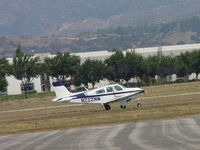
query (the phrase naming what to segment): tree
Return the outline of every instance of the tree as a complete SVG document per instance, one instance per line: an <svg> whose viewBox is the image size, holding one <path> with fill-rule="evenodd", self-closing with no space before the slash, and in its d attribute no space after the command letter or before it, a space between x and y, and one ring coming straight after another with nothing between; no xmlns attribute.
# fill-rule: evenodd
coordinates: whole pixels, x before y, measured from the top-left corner
<svg viewBox="0 0 200 150"><path fill-rule="evenodd" d="M127 52L126 55L126 64L128 67L128 74L126 78L126 82L127 81L134 77L139 77L141 78L144 74L144 68L143 57L141 55L137 54L134 52Z"/></svg>
<svg viewBox="0 0 200 150"><path fill-rule="evenodd" d="M105 66L101 61L97 60L93 60L87 59L81 66L79 70L79 72L77 76L76 75L75 79L77 83L81 83L81 82L85 84L86 86L89 83L91 83L94 89L95 84L97 83L104 78L105 68Z"/></svg>
<svg viewBox="0 0 200 150"><path fill-rule="evenodd" d="M156 75L160 76L161 80L162 83L164 81L162 80L168 76L171 78L171 75L176 73L177 67L175 64L176 64L176 59L175 57L167 56L150 56L148 57L144 60L146 65L146 68L144 69L146 73L145 74L149 77L150 81L150 85L151 83L152 77L153 79Z"/></svg>
<svg viewBox="0 0 200 150"><path fill-rule="evenodd" d="M1 58L3 59L0 59L0 91L6 90L5 89L7 85L6 76L7 73L8 75L9 71L8 69L9 67L8 61L4 58Z"/></svg>
<svg viewBox="0 0 200 150"><path fill-rule="evenodd" d="M39 58L35 57L37 58L31 57L31 56L24 53L23 52L20 46L18 46L15 57L13 59L12 73L11 74L15 76L16 79L21 80L23 87L24 85L24 90L25 98L27 98L28 87L31 82L39 73L38 65L37 64L39 60Z"/></svg>
<svg viewBox="0 0 200 150"><path fill-rule="evenodd" d="M157 56L150 56L145 59L144 60L145 63L143 64L146 64L145 73L146 71L145 75L149 77L150 85L152 82L152 78L156 78L155 77L158 73L159 61L159 57Z"/></svg>
<svg viewBox="0 0 200 150"><path fill-rule="evenodd" d="M118 82L120 82L120 79L125 79L126 81L127 77L128 74L129 70L129 69L126 63L126 59L124 55L121 50L114 50L115 53L107 59L106 58L105 63L107 68L106 70L110 72L111 72L111 74L107 73L106 77L110 80Z"/></svg>
<svg viewBox="0 0 200 150"><path fill-rule="evenodd" d="M60 81L64 81L63 82L67 80L67 78L71 76L71 77L75 76L76 72L78 69L80 65L80 57L76 56L70 55L70 53L66 52L64 53L58 52L56 56L53 58L49 58L45 59L46 73L51 76L55 78Z"/></svg>
<svg viewBox="0 0 200 150"><path fill-rule="evenodd" d="M161 56L160 58L159 56L159 60L158 65L159 63L158 68L157 76L158 74L161 78L161 83L163 82L163 78L167 77L168 75L170 76L174 73L175 73L176 68L174 64L175 64L175 60L174 57L168 56Z"/></svg>
<svg viewBox="0 0 200 150"><path fill-rule="evenodd" d="M178 56L176 57L178 62L178 66L177 64L178 69L176 70L178 70L177 74L178 76L182 76L186 77L187 81L189 76L192 72L193 74L193 70L192 66L194 59L193 61L192 53L190 52L184 52L186 53L181 53L180 56Z"/></svg>
<svg viewBox="0 0 200 150"><path fill-rule="evenodd" d="M177 69L176 74L178 77L182 77L186 75L187 73L187 66L182 62L184 61L182 61L180 56L176 56L176 64L175 64Z"/></svg>
<svg viewBox="0 0 200 150"><path fill-rule="evenodd" d="M191 65L192 71L196 73L196 81L198 78L198 76L200 72L200 51L194 51L190 53L191 55Z"/></svg>

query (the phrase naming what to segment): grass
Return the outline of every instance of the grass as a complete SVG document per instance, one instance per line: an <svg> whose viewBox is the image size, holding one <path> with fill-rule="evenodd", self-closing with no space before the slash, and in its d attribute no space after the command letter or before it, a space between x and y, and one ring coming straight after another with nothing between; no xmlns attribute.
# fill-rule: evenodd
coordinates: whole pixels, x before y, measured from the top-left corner
<svg viewBox="0 0 200 150"><path fill-rule="evenodd" d="M27 93L27 97L28 99L33 98L44 98L50 96L55 96L55 93L53 92L39 93L34 92L32 93ZM7 101L20 100L24 100L24 94L21 94L17 95L8 95L2 96L1 94L0 98L0 101Z"/></svg>
<svg viewBox="0 0 200 150"><path fill-rule="evenodd" d="M0 122L0 134L5 134L21 132L28 132L45 130L65 128L88 126L93 125L97 125L129 122L159 119L168 118L180 117L194 115L200 115L200 94L195 94L193 95L181 96L161 98L147 99L141 100L144 107L140 109L135 108L136 103L128 103L128 108L124 110L119 109L119 104L115 103L111 104L112 109L109 111L105 111L100 105L94 104L71 107L66 107L50 109L38 110L30 111L26 112L4 113L0 113L0 120L3 120L6 122ZM141 95L141 97L158 96L163 95L180 94L187 93L200 92L200 82L191 82L189 83L185 83L164 85L148 87L142 87L148 91L148 94ZM18 100L4 101L0 102L1 104L0 111L15 109L29 108L59 105L63 105L63 103L55 103L50 101L54 97L51 95L43 96L41 95L40 97L27 99L28 100ZM4 120L12 120L10 121L6 121Z"/></svg>
<svg viewBox="0 0 200 150"><path fill-rule="evenodd" d="M170 105L159 107L150 106L139 110L135 109L119 110L106 111L98 112L81 112L74 114L67 114L55 117L48 117L44 119L35 119L24 121L25 120L11 122L4 124L6 123L1 123L0 126L0 132L1 134L6 133L13 133L17 132L45 130L52 129L67 128L84 126L93 125L97 125L119 123L129 122L136 121L142 121L147 120L158 119L183 116L200 114L200 103L196 104L184 104ZM163 110L164 107L164 112Z"/></svg>

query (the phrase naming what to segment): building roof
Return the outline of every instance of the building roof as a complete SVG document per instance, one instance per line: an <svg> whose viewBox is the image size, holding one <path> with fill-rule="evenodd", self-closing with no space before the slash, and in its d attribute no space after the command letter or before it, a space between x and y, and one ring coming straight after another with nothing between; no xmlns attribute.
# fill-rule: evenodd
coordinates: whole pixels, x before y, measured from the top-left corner
<svg viewBox="0 0 200 150"><path fill-rule="evenodd" d="M190 44L178 45L166 46L154 47L140 48L136 48L135 51L137 53L144 53L157 52L159 48L161 48L163 52L170 51L187 51L196 50L200 50L200 43L198 44ZM132 49L127 49L130 50Z"/></svg>
<svg viewBox="0 0 200 150"><path fill-rule="evenodd" d="M159 51L162 52L163 55L178 55L181 53L185 53L183 52L189 51L200 50L200 43L196 43L198 44L193 44L175 45L169 46L151 47L143 48L127 49L127 51L123 51L124 55L127 52L135 51L135 52L144 56L155 55L157 55ZM76 53L71 53L71 55L79 56L80 57L82 62L86 60L87 59L91 59L104 60L112 55L115 52L107 51L103 50L103 51L84 52ZM51 58L57 56L49 53L35 53L34 56L39 57L40 57L41 61L45 59L44 58L48 57ZM11 65L13 58L7 58L7 59Z"/></svg>
<svg viewBox="0 0 200 150"><path fill-rule="evenodd" d="M101 56L99 57L104 56L110 56L114 53L113 52L105 51L95 51L93 52L88 52L76 53L72 53L72 54L77 56L84 57L84 58L87 57L87 58L90 57L94 57Z"/></svg>

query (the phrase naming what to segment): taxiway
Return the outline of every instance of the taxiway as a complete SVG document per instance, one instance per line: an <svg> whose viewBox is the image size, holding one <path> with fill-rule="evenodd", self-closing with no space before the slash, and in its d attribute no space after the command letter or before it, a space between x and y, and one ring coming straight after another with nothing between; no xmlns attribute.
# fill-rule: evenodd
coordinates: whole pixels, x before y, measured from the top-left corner
<svg viewBox="0 0 200 150"><path fill-rule="evenodd" d="M93 127L81 128L62 130L57 130L44 132L21 134L2 136L0 136L0 150L28 150L32 149L37 150L80 150L128 150L132 149L137 150L147 150L151 149L158 150L199 150L200 146L200 117L190 117L192 118L173 119L167 120L153 121L132 123L115 125Z"/></svg>

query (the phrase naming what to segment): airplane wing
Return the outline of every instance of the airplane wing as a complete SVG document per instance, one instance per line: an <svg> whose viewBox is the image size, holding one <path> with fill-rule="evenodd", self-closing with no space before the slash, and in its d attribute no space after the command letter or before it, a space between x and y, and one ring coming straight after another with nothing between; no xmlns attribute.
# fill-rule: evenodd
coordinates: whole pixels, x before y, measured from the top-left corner
<svg viewBox="0 0 200 150"><path fill-rule="evenodd" d="M133 93L135 94L125 95L127 96L120 95L115 97L115 99L107 101L106 103L111 103L119 101L119 102L122 101L126 101L127 102L131 100L139 100L138 96L136 95L139 93Z"/></svg>

